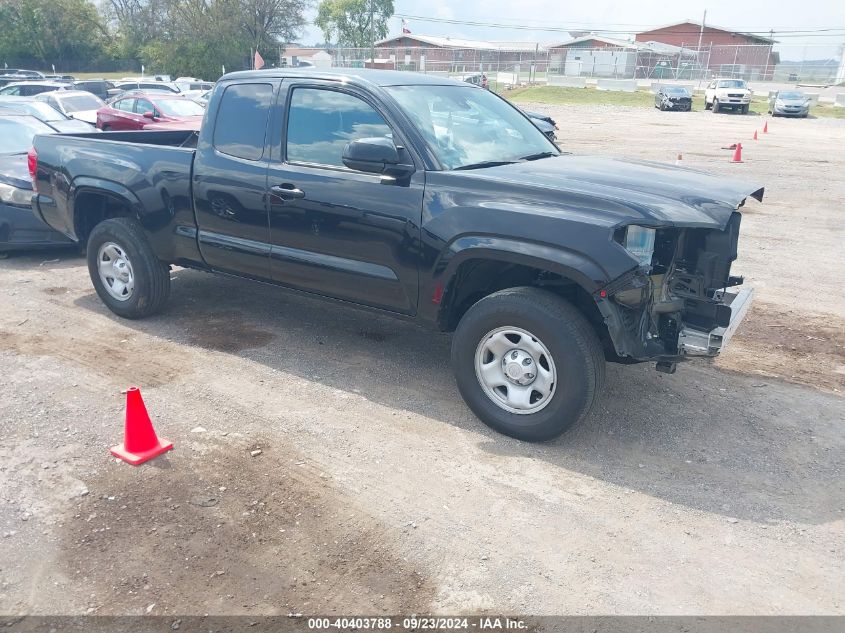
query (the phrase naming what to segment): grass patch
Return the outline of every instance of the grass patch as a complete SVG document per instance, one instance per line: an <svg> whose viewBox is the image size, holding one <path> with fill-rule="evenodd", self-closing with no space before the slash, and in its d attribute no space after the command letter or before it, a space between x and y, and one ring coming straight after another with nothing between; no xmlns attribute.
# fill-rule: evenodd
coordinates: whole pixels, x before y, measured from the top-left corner
<svg viewBox="0 0 845 633"><path fill-rule="evenodd" d="M535 103L553 105L606 105L654 108L654 94L648 90L639 90L635 92L609 91L598 90L592 87L580 88L549 86L529 86L501 92L502 96L517 103ZM837 107L830 104L820 104L811 108L810 117L824 117L845 119L845 107ZM768 97L758 97L751 100L750 112L760 115L768 115ZM693 96L693 111L704 111L704 94L699 92Z"/></svg>
<svg viewBox="0 0 845 633"><path fill-rule="evenodd" d="M838 107L831 104L820 104L810 109L810 116L832 118L845 119L845 107L840 106Z"/></svg>
<svg viewBox="0 0 845 633"><path fill-rule="evenodd" d="M654 107L654 95L649 90L639 90L635 92L609 91L598 90L592 87L582 88L576 88L549 86L530 86L502 92L502 96L514 102L529 102L553 105L608 105L646 107Z"/></svg>

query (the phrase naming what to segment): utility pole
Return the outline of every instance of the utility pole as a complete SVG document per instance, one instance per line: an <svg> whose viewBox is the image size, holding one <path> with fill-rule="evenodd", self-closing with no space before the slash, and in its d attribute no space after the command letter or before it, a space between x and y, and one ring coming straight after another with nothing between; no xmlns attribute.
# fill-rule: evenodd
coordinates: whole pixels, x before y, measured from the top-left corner
<svg viewBox="0 0 845 633"><path fill-rule="evenodd" d="M374 46L375 42L374 31L374 21L375 5L374 7L375 0L370 0L370 25L371 55L371 59L372 67L375 68Z"/></svg>
<svg viewBox="0 0 845 633"><path fill-rule="evenodd" d="M696 55L696 61L701 65L700 61L703 36L705 26L707 11L705 8L703 15L700 30L697 48ZM702 70L702 77L703 75L703 68ZM700 84L700 78L699 80L699 86ZM708 61L709 64L709 58Z"/></svg>

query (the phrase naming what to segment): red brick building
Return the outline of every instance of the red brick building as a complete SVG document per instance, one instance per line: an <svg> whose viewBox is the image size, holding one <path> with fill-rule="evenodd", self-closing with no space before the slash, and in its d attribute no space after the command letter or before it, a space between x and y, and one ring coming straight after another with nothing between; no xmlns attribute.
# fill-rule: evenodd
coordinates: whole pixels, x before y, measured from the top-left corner
<svg viewBox="0 0 845 633"><path fill-rule="evenodd" d="M375 43L376 63L385 63L384 67L392 67L402 70L437 72L477 72L484 70L513 68L518 66L526 72L534 63L537 71L545 71L546 63L545 49L535 42L499 42L468 40L457 38L410 34L394 36Z"/></svg>
<svg viewBox="0 0 845 633"><path fill-rule="evenodd" d="M637 34L635 40L641 42L653 41L690 49L697 49L701 42L698 60L701 68L708 70L710 75L740 77L748 79L771 79L774 68L779 61L778 54L772 51L774 40L757 35L735 31L705 24L703 30L701 23L693 20L687 20L683 22L664 26Z"/></svg>

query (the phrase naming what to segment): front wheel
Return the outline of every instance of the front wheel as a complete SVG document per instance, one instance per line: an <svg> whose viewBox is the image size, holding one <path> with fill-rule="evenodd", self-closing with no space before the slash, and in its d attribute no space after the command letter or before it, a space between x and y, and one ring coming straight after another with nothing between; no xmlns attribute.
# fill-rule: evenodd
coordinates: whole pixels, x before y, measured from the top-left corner
<svg viewBox="0 0 845 633"><path fill-rule="evenodd" d="M503 290L483 298L471 307L460 321L452 342L452 364L459 390L468 406L485 424L502 433L525 441L544 441L556 437L587 415L603 385L605 365L601 344L589 323L573 305L550 292L530 287Z"/></svg>
<svg viewBox="0 0 845 633"><path fill-rule="evenodd" d="M720 108L720 105L718 99L714 99L712 103L712 109L713 113L718 113Z"/></svg>
<svg viewBox="0 0 845 633"><path fill-rule="evenodd" d="M92 231L87 242L87 260L90 276L96 291L100 298L112 312L122 317L133 319L146 317L160 311L169 297L170 279L168 266L158 260L141 227L135 220L128 218L113 218L99 223Z"/></svg>
<svg viewBox="0 0 845 633"><path fill-rule="evenodd" d="M741 106L741 114L748 114L750 105L746 104L746 105Z"/></svg>

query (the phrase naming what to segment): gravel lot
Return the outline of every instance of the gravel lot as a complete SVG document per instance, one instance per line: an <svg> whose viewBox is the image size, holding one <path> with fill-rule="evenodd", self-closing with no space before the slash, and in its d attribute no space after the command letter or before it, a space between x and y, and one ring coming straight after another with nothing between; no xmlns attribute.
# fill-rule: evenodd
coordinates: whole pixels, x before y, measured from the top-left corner
<svg viewBox="0 0 845 633"><path fill-rule="evenodd" d="M758 302L729 351L716 364L689 364L670 377L643 366L609 368L607 393L589 419L555 442L532 446L495 434L478 422L461 402L448 366L449 336L428 333L406 323L208 274L178 269L168 312L141 322L118 320L93 294L83 260L62 250L0 261L0 614L218 614L490 612L548 614L844 614L845 491L843 487L845 355L845 301L842 290L845 120L775 120L756 143L749 139L762 117L531 105L558 118L564 149L672 161L682 152L684 165L756 180L767 186L765 203L748 202L737 267L759 290ZM159 432L175 443L175 450L139 469L114 461L107 452L122 436L123 388L139 384ZM732 165L726 144L743 141L745 164Z"/></svg>

